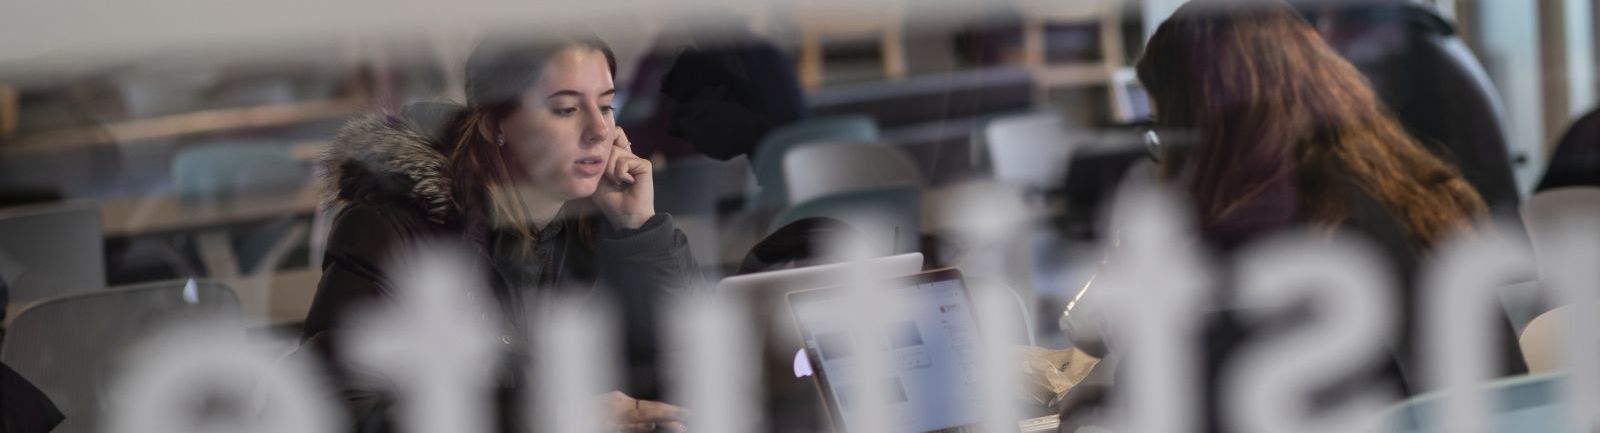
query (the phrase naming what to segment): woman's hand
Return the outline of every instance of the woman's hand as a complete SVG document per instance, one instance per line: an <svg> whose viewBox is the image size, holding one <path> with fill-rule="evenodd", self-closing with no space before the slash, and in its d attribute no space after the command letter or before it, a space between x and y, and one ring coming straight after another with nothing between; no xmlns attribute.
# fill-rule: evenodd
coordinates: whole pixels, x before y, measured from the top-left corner
<svg viewBox="0 0 1600 433"><path fill-rule="evenodd" d="M652 165L648 160L637 157L631 150L631 143L619 126L614 131L610 144L615 147L606 166L606 170L592 199L615 228L637 229L655 215L652 174Z"/></svg>
<svg viewBox="0 0 1600 433"><path fill-rule="evenodd" d="M613 391L600 396L606 409L607 422L613 431L650 433L660 429L677 432L687 431L686 424L688 411L679 407L659 402L635 399L618 391Z"/></svg>

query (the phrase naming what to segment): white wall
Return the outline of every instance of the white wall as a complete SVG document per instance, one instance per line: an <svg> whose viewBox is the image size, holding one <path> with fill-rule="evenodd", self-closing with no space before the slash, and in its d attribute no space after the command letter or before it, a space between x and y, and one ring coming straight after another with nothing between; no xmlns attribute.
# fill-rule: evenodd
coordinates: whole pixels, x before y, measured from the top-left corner
<svg viewBox="0 0 1600 433"><path fill-rule="evenodd" d="M1159 25L1187 0L1142 0L1142 16L1144 36L1141 40L1148 40Z"/></svg>
<svg viewBox="0 0 1600 433"><path fill-rule="evenodd" d="M1594 44L1594 36L1592 18L1592 0L1564 0L1563 7L1569 97L1569 109L1566 114L1569 122L1595 108L1596 96Z"/></svg>

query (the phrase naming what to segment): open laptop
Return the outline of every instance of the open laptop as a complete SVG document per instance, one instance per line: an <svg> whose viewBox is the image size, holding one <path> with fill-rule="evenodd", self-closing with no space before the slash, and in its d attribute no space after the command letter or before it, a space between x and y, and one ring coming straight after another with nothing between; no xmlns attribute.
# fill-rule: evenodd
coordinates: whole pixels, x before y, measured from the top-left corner
<svg viewBox="0 0 1600 433"><path fill-rule="evenodd" d="M717 295L746 306L755 336L759 337L763 347L762 368L764 372L763 387L770 398L765 409L768 417L788 425L808 425L825 423L823 410L814 397L814 385L805 376L810 373L795 369L797 354L803 346L799 334L785 304L785 295L792 291L820 288L843 284L863 272L870 278L883 279L918 274L923 268L923 255L918 252L843 263L827 264L743 275L725 278L716 286Z"/></svg>
<svg viewBox="0 0 1600 433"><path fill-rule="evenodd" d="M841 432L862 433L860 429L850 425L853 407L844 403L851 398L852 377L858 351L876 348L888 351L885 361L891 370L887 392L890 401L883 414L892 432L952 432L981 431L982 404L973 386L976 377L974 351L980 349L980 335L972 301L959 270L945 269L875 283L882 289L899 291L895 300L905 303L904 316L891 318L883 337L862 336L850 329L851 298L848 287L835 287L792 292L786 298L801 334L816 385L836 430ZM1055 431L1053 416L1020 421L1017 432Z"/></svg>
<svg viewBox="0 0 1600 433"><path fill-rule="evenodd" d="M793 356L802 347L798 333L784 303L784 296L789 292L835 286L848 282L847 278L861 276L860 272L873 279L885 279L921 273L924 259L922 253L907 253L852 262L827 264L728 277L720 281L716 289L719 295L745 304L755 316L754 323L762 329L772 355L784 361L779 364L768 366L768 371L789 371Z"/></svg>
<svg viewBox="0 0 1600 433"><path fill-rule="evenodd" d="M886 278L913 275L921 272L924 259L922 253L908 253L867 259L855 262L835 263L764 272L728 277L720 281L717 287L718 292L727 295L732 295L757 291L766 291L781 296L791 291L835 286L846 283L844 271L855 265L862 265L860 269L866 269L871 277Z"/></svg>

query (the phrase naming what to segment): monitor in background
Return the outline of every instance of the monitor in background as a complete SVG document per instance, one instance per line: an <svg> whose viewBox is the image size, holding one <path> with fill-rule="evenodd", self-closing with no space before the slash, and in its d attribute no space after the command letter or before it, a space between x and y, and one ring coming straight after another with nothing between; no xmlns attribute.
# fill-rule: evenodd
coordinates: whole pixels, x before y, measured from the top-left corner
<svg viewBox="0 0 1600 433"><path fill-rule="evenodd" d="M1130 68L1120 68L1112 74L1109 88L1112 93L1114 102L1113 113L1113 119L1116 123L1126 124L1149 120L1152 116L1151 106L1147 91L1139 81L1134 70Z"/></svg>

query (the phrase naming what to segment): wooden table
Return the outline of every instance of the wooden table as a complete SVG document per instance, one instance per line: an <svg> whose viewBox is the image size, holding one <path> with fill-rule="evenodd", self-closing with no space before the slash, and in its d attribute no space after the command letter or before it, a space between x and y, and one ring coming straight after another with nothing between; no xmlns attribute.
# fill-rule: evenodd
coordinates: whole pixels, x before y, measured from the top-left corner
<svg viewBox="0 0 1600 433"><path fill-rule="evenodd" d="M300 101L291 103L216 109L100 124L27 134L13 143L0 149L0 154L10 155L43 152L52 152L75 148L120 143L142 143L156 139L189 136L200 134L283 127L356 115L369 106L368 101L353 99Z"/></svg>
<svg viewBox="0 0 1600 433"><path fill-rule="evenodd" d="M316 182L308 182L297 190L279 194L245 197L222 203L185 203L176 196L161 196L111 199L100 202L103 234L112 237L164 232L204 229L292 215L309 215L315 212L320 200Z"/></svg>
<svg viewBox="0 0 1600 433"><path fill-rule="evenodd" d="M186 203L176 196L163 196L108 200L100 203L103 236L110 238L184 232L193 234L206 275L223 280L243 277L238 275L241 265L228 237L227 227L288 217L293 218L311 217L317 210L321 198L315 182L308 182L297 190L279 194L253 196L219 203ZM296 222L273 249L280 251L273 255L270 263L253 263L249 268L274 269L287 251L304 245L308 223Z"/></svg>

